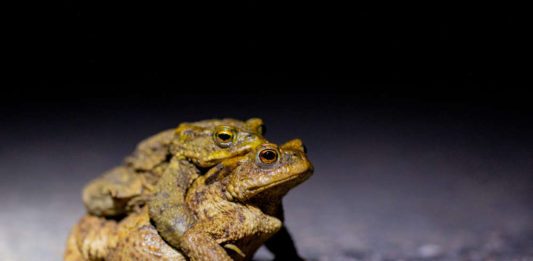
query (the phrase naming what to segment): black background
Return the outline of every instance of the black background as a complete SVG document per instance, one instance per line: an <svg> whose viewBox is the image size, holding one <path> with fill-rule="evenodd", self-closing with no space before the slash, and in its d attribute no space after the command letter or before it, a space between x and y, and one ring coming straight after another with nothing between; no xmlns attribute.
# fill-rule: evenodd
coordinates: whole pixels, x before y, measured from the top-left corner
<svg viewBox="0 0 533 261"><path fill-rule="evenodd" d="M209 89L230 92L211 83L196 83L194 88L180 83L185 80L228 80L232 91L268 92L299 88L305 91L324 91L319 81L349 81L340 83L328 83L328 92L337 91L346 87L355 89L356 93L382 94L384 90L362 85L388 84L409 86L389 86L384 88L402 97L474 100L507 98L507 103L523 97L527 72L522 64L527 63L523 57L527 48L527 29L518 8L485 5L476 7L387 5L379 6L351 5L338 2L288 2L284 1L224 3L152 3L129 1L63 1L63 6L43 15L42 19L32 20L30 31L22 34L24 53L29 53L29 62L23 62L31 68L24 76L41 82L37 91L39 97L67 84L68 88L52 95L68 96L81 90L100 96L109 94L132 95L131 83L140 88L143 95L156 95L145 87L171 86L165 92L179 93ZM84 87L79 84L128 84L128 88Z"/></svg>

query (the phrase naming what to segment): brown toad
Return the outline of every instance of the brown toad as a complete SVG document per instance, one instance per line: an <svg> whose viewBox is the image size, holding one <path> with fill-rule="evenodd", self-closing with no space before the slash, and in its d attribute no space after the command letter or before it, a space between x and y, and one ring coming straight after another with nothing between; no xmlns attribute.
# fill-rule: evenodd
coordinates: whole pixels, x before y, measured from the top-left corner
<svg viewBox="0 0 533 261"><path fill-rule="evenodd" d="M187 186L198 174L197 166L203 168L212 166L224 159L243 154L258 144L265 142L262 136L263 124L261 119L253 118L244 122L232 119L208 120L191 123L181 123L177 129L166 130L141 142L132 155L127 157L124 164L114 168L88 184L84 189L82 197L88 212L94 215L107 217L123 215L129 213L131 209L143 205L147 197L158 188L154 187L163 175L182 177L183 186Z"/></svg>
<svg viewBox="0 0 533 261"><path fill-rule="evenodd" d="M118 224L108 220L100 224L96 217L85 217L74 229L69 240L69 245L65 256L65 260L84 260L80 248L83 242L84 231L93 224L97 224L93 229L102 231L109 238L106 242L111 242L112 246L104 246L108 255L102 256L105 260L186 260L185 256L191 260L249 260L263 243L275 254L277 259L290 260L299 260L287 230L282 226L283 216L281 201L283 196L291 189L311 176L313 169L306 156L300 140L293 140L279 147L273 144L263 144L246 155L226 160L214 167L204 176L198 177L188 189L185 202L194 215L194 224L180 237L180 246L173 246L164 241L158 233L157 224L152 224L147 210L132 214Z"/></svg>

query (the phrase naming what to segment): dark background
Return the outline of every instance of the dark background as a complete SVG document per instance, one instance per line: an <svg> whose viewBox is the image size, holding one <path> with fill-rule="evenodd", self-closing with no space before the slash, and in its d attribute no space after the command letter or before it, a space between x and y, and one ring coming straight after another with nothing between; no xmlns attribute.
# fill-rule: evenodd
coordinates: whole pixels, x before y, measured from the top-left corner
<svg viewBox="0 0 533 261"><path fill-rule="evenodd" d="M370 7L317 3L258 2L186 5L182 4L90 1L64 1L61 6L35 20L20 39L23 68L14 84L6 82L0 107L0 196L3 202L0 217L0 260L59 260L68 230L84 212L79 193L85 183L120 162L142 138L180 123L218 117L263 117L268 127L267 137L278 144L298 136L304 140L316 169L314 177L286 196L287 223L303 256L313 260L468 260L533 258L533 214L530 201L533 194L532 133L533 108L527 87L531 84L522 65L525 43L523 19L515 10L503 6L468 8L390 6ZM271 258L262 249L257 258Z"/></svg>

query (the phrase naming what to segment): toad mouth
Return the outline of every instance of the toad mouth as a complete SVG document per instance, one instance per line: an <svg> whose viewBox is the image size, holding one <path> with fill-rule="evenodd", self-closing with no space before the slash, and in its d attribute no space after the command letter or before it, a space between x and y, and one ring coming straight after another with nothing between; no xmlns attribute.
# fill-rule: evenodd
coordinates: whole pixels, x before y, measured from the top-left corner
<svg viewBox="0 0 533 261"><path fill-rule="evenodd" d="M276 186L298 178L299 177L301 177L304 172L296 174L283 179L275 181L271 183L264 185L262 185L254 186L248 189L248 191L253 192L261 191L266 189L271 188Z"/></svg>

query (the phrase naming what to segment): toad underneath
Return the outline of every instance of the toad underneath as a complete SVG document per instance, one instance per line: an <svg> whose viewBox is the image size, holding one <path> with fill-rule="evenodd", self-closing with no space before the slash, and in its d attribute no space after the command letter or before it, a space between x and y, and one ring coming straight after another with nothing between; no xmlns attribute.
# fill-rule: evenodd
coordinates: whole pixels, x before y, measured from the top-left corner
<svg viewBox="0 0 533 261"><path fill-rule="evenodd" d="M206 174L195 179L185 193L185 203L194 216L194 220L190 226L177 241L177 245L167 243L160 235L156 224L150 221L150 216L146 207L114 225L111 221L88 215L75 227L69 239L67 251L65 255L65 260L85 260L79 249L85 235L99 229L105 232L110 239L106 240L106 244L111 244L102 257L106 260L187 260L250 260L257 249L263 244L276 255L276 259L291 260L299 260L289 235L283 224L282 198L291 189L304 181L312 175L313 167L307 158L301 140L293 140L280 146L269 143L261 144L245 155L225 160L214 166Z"/></svg>

